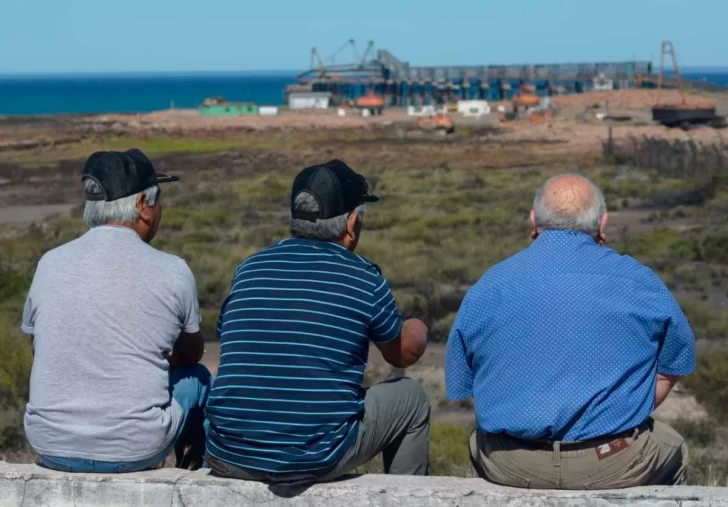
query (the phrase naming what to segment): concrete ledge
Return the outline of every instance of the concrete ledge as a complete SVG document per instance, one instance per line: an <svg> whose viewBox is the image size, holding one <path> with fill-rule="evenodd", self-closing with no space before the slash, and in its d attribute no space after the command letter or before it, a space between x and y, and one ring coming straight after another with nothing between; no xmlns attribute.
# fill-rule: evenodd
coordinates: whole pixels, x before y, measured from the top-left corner
<svg viewBox="0 0 728 507"><path fill-rule="evenodd" d="M479 506L488 505L531 506L652 506L669 507L728 506L728 488L684 487L649 487L624 490L578 492L543 490L520 490L491 485L480 480L442 477L401 477L377 475L361 476L333 483L314 486L298 496L286 499L275 495L264 484L211 477L206 471L189 472L173 469L120 475L70 474L50 471L33 465L11 465L0 461L0 506L75 506L141 506L180 507L201 506L210 507L240 505L342 507L374 506L381 507Z"/></svg>

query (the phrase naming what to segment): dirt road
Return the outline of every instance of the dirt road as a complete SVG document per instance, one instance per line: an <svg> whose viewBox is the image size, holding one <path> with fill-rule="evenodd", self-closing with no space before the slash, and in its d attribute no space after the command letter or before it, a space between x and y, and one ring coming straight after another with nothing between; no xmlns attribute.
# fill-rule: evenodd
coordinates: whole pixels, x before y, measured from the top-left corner
<svg viewBox="0 0 728 507"><path fill-rule="evenodd" d="M74 206L70 204L59 204L55 205L18 206L4 207L0 207L0 224L12 224L16 225L23 224L29 224L35 222L39 222L53 217L66 215L72 210Z"/></svg>

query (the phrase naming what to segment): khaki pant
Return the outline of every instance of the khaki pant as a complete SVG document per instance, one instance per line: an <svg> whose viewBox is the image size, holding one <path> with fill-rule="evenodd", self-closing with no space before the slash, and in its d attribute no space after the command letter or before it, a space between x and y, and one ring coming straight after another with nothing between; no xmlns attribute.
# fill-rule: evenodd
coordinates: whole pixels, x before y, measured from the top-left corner
<svg viewBox="0 0 728 507"><path fill-rule="evenodd" d="M646 424L624 436L579 443L534 441L516 439L504 434L493 434L474 431L470 439L470 450L472 463L480 477L490 482L513 487L544 489L612 489L651 485L676 485L685 483L688 460L687 447L682 437L668 425L650 419Z"/></svg>

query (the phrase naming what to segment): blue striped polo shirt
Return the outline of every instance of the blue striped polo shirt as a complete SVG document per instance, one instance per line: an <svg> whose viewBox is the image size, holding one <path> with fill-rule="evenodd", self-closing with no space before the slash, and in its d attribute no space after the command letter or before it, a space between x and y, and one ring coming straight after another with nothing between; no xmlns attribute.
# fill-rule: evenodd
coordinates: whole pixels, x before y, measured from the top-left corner
<svg viewBox="0 0 728 507"><path fill-rule="evenodd" d="M376 265L335 243L293 237L280 242L248 258L237 268L230 292L223 304L218 322L218 336L221 342L220 366L207 405L209 424L207 451L213 458L236 466L282 476L303 473L324 473L338 462L355 441L363 408L362 380L368 357L369 340L383 344L399 337L402 320L389 286Z"/></svg>

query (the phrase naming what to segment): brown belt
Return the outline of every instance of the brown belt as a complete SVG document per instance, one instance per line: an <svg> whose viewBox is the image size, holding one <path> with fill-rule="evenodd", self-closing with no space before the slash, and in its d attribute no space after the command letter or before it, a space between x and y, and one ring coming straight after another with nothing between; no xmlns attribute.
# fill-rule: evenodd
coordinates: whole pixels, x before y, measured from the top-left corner
<svg viewBox="0 0 728 507"><path fill-rule="evenodd" d="M554 450L556 447L562 451L573 451L596 448L604 444L612 442L616 440L627 438L632 438L636 439L640 434L649 428L649 424L645 423L633 429L617 434L584 441L574 441L570 442L564 441L543 440L533 439L525 439L508 435L507 437L521 446L527 449L536 450Z"/></svg>

